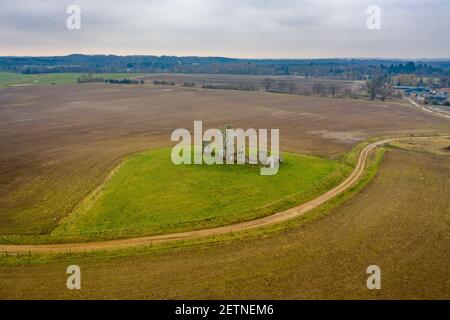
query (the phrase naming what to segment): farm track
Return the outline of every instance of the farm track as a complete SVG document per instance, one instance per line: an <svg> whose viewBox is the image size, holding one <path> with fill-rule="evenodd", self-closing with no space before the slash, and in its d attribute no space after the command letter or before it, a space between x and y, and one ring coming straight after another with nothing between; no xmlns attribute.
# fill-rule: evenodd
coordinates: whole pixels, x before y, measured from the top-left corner
<svg viewBox="0 0 450 320"><path fill-rule="evenodd" d="M387 139L372 143L362 149L359 155L358 161L353 171L342 183L318 197L307 202L287 210L276 213L262 218L229 225L206 229L182 232L170 234L111 240L92 242L68 243L26 245L9 245L11 244L0 245L0 251L11 254L28 253L51 253L84 252L101 250L120 249L168 242L180 240L190 240L205 237L222 235L256 228L286 221L303 215L307 212L321 205L354 185L363 175L369 153L374 149L392 140L393 139Z"/></svg>
<svg viewBox="0 0 450 320"><path fill-rule="evenodd" d="M435 111L425 107L420 106L420 105L411 99L410 98L406 98L406 100L412 104L413 106L422 111L445 119L450 119L450 116L447 114L440 112Z"/></svg>

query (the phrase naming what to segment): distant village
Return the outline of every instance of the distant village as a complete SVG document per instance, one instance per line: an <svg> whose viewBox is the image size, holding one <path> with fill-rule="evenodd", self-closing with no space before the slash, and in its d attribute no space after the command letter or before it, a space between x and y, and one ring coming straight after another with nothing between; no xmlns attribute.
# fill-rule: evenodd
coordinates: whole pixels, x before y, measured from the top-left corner
<svg viewBox="0 0 450 320"><path fill-rule="evenodd" d="M448 87L441 88L432 86L431 87L419 86L396 86L394 88L397 94L409 97L415 100L420 103L431 105L441 105L450 106L450 88Z"/></svg>

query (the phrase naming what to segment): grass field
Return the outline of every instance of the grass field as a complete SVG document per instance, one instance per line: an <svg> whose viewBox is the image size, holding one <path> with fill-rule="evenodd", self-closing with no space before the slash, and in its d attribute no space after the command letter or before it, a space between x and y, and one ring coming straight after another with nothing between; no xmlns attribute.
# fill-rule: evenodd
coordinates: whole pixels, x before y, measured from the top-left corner
<svg viewBox="0 0 450 320"><path fill-rule="evenodd" d="M306 201L322 193L336 185L351 171L351 167L340 162L322 158L301 156L287 153L277 175L271 176L260 176L259 166L251 165L186 165L176 166L171 161L171 148L163 148L142 153L127 160L96 196L67 217L52 233L53 237L74 238L95 238L167 233L218 226L249 220L276 212Z"/></svg>
<svg viewBox="0 0 450 320"><path fill-rule="evenodd" d="M413 138L408 138L398 139L395 141L391 142L391 145L405 150L411 151L422 152L440 155L450 155L450 137L442 137L440 138L425 138L421 139Z"/></svg>
<svg viewBox="0 0 450 320"><path fill-rule="evenodd" d="M0 72L0 89L9 86L25 86L48 85L72 84L77 83L77 78L81 76L81 73L66 73L32 74L25 74L9 72ZM132 78L145 75L140 73L106 73L96 75L96 76L107 79L115 79Z"/></svg>
<svg viewBox="0 0 450 320"><path fill-rule="evenodd" d="M450 245L449 200L447 196L450 191L450 165L447 157L393 149L387 153L376 177L363 191L325 215L304 225L261 237L257 236L231 242L158 251L147 254L113 259L100 257L92 259L66 257L65 262L8 266L0 267L0 298L120 298L187 299L191 298L216 299L295 299L328 298L401 299L450 299L448 270ZM82 271L82 291L70 291L65 288L65 268L70 264L79 264ZM379 264L382 274L382 290L370 291L365 287L367 265Z"/></svg>

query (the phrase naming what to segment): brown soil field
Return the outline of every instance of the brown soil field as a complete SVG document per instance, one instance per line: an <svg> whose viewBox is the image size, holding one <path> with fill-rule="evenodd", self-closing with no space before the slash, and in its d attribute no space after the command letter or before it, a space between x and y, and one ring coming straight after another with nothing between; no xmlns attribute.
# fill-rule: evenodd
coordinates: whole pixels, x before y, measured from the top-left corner
<svg viewBox="0 0 450 320"><path fill-rule="evenodd" d="M224 235L229 235L235 233L280 223L300 217L319 207L323 204L348 190L357 184L365 174L367 163L371 157L373 152L387 143L392 140L384 140L370 143L360 152L358 160L353 171L347 178L334 188L309 201L283 211L278 212L268 216L239 223L220 226L215 228L204 229L177 233L170 233L157 236L138 237L106 241L100 241L96 242L92 241L86 242L28 245L27 244L17 245L0 244L0 252L7 254L20 254L43 253L90 252L113 249L121 249L146 246L168 242L172 242Z"/></svg>
<svg viewBox="0 0 450 320"><path fill-rule="evenodd" d="M149 74L138 78L140 79L153 81L154 80L161 80L169 82L174 82L178 84L182 84L186 82L194 82L199 88L203 85L220 85L218 86L229 85L250 84L260 86L262 89L262 82L267 78L271 79L277 82L282 81L288 84L292 84L300 88L305 88L311 90L314 83L322 83L327 89L330 84L335 84L340 91L347 89L354 90L360 90L365 87L365 81L347 80L338 80L319 78L309 78L307 79L303 76L283 76L279 75L275 76L271 75L236 75L214 74L183 74L162 73L158 74Z"/></svg>
<svg viewBox="0 0 450 320"><path fill-rule="evenodd" d="M448 122L410 107L393 103L307 97L281 94L268 94L260 92L248 92L157 87L146 85L131 86L98 84L94 85L69 85L42 87L17 87L0 90L0 217L0 235L23 234L45 234L54 228L60 219L70 212L77 203L103 181L107 175L125 156L144 149L170 144L170 134L174 129L184 127L192 130L193 120L203 120L205 127L218 127L228 123L244 128L279 128L281 133L281 148L287 151L331 157L337 157L348 151L358 142L368 137L416 134L450 133L450 127Z"/></svg>
<svg viewBox="0 0 450 320"><path fill-rule="evenodd" d="M125 258L72 261L70 257L63 263L0 267L0 298L58 298L75 299L86 298L165 299L197 298L294 299L327 298L400 299L450 299L449 257L450 247L450 205L448 195L450 191L450 162L446 156L393 149L386 154L376 177L364 190L325 216L304 225L267 236L213 245L173 249ZM82 269L82 291L73 291L65 289L66 267L74 262ZM366 287L366 268L373 263L381 267L382 289L370 291Z"/></svg>

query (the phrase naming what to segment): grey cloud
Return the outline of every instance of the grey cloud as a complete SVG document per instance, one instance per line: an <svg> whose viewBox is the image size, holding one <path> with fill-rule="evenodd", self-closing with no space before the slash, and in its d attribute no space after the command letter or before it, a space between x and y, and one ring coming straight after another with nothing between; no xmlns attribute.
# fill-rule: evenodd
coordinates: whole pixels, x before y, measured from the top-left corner
<svg viewBox="0 0 450 320"><path fill-rule="evenodd" d="M283 1L267 0L131 0L127 1L103 0L40 0L24 0L20 1L0 1L0 55L44 55L74 53L161 54L186 55L223 55L237 57L337 57L360 56L405 57L448 57L450 50L450 23L448 18L450 11L449 0L330 0L324 1L302 0L287 0ZM70 4L79 4L82 10L82 30L74 32L65 29L66 7ZM382 8L382 31L369 31L366 27L366 8L373 3Z"/></svg>

